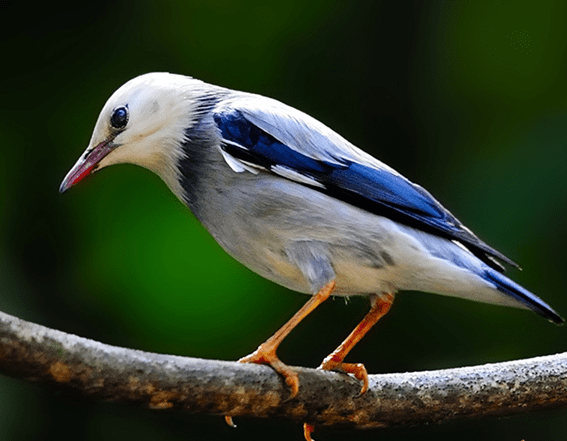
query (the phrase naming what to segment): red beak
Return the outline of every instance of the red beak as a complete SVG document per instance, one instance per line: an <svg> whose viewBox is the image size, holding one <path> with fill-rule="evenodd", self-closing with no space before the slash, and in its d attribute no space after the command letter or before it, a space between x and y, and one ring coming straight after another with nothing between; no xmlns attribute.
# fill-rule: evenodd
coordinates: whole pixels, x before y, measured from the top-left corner
<svg viewBox="0 0 567 441"><path fill-rule="evenodd" d="M96 170L99 163L114 147L109 141L104 141L93 148L87 150L68 173L64 179L59 189L60 193L64 193Z"/></svg>

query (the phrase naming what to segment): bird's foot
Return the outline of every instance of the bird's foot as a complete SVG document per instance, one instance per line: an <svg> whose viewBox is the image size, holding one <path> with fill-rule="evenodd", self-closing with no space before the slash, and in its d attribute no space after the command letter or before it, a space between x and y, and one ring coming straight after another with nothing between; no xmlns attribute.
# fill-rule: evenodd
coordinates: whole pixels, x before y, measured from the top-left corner
<svg viewBox="0 0 567 441"><path fill-rule="evenodd" d="M293 398L298 394L299 388L299 379L297 373L278 358L276 354L276 347L268 343L264 343L254 352L238 360L239 363L246 363L265 364L269 365L279 374L284 378L286 384L290 389L291 394L289 398ZM228 425L232 427L237 427L231 416L225 416L225 420Z"/></svg>
<svg viewBox="0 0 567 441"><path fill-rule="evenodd" d="M304 437L306 441L315 441L311 436L311 435L314 430L314 426L310 424L306 423L303 424Z"/></svg>
<svg viewBox="0 0 567 441"><path fill-rule="evenodd" d="M246 363L267 364L269 365L284 378L286 384L290 389L291 394L289 398L294 398L297 394L299 390L299 379L297 373L292 369L281 361L276 354L276 347L267 343L260 345L256 351L238 360L241 363Z"/></svg>
<svg viewBox="0 0 567 441"><path fill-rule="evenodd" d="M329 355L317 369L326 370L331 370L354 375L359 380L362 382L362 387L360 393L362 396L368 389L369 385L368 374L365 366L361 363L346 363L334 359L333 354ZM314 425L306 423L303 426L304 437L306 441L314 441L311 435L314 430Z"/></svg>
<svg viewBox="0 0 567 441"><path fill-rule="evenodd" d="M345 363L341 361L334 360L332 355L327 357L317 369L337 371L353 375L362 382L362 387L360 393L361 395L365 393L368 389L369 385L368 374L364 364L360 363Z"/></svg>
<svg viewBox="0 0 567 441"><path fill-rule="evenodd" d="M259 346L257 350L249 355L242 358L237 361L245 363L268 364L285 379L285 382L290 389L291 394L289 398L293 398L298 394L299 388L299 378L296 372L284 363L277 357L276 352L278 347L283 340L298 324L320 304L327 300L335 288L336 284L334 280L326 285L310 298L302 308L268 340ZM226 415L225 419L228 425L235 427L232 418Z"/></svg>

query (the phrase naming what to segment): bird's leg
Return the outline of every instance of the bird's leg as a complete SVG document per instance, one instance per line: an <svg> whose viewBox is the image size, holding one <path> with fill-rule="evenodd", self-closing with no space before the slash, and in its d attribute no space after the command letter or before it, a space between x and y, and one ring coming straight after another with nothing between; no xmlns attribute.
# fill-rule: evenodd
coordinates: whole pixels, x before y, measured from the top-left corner
<svg viewBox="0 0 567 441"><path fill-rule="evenodd" d="M268 364L285 378L286 384L290 387L293 398L298 392L298 387L299 381L296 373L281 361L276 354L277 349L286 336L309 314L329 297L335 287L335 282L333 281L323 287L317 294L313 295L297 313L273 335L261 345L252 353L242 358L238 361L242 363L249 363Z"/></svg>
<svg viewBox="0 0 567 441"><path fill-rule="evenodd" d="M319 369L334 370L352 374L357 378L363 382L361 394L365 393L368 388L368 375L366 369L362 363L344 363L343 360L353 348L377 322L381 318L388 312L393 302L394 298L394 294L385 294L381 296L375 295L371 296L371 309L363 319L337 349L327 356L319 367Z"/></svg>
<svg viewBox="0 0 567 441"><path fill-rule="evenodd" d="M238 360L238 362L247 363L268 364L277 372L284 377L286 383L291 389L291 399L297 395L299 388L299 380L297 374L277 357L276 352L278 347L285 338L300 322L331 295L336 285L335 281L331 281L310 298L300 310L285 324L274 334L270 338L260 345L256 351ZM225 419L228 425L234 426L231 416L226 416Z"/></svg>
<svg viewBox="0 0 567 441"><path fill-rule="evenodd" d="M343 360L352 349L366 334L377 322L381 318L389 311L394 299L394 294L385 294L381 296L375 295L371 296L371 309L363 319L337 349L324 359L318 369L333 370L352 374L363 383L360 394L366 393L368 387L368 375L365 366L361 363L344 363ZM313 424L304 423L304 436L306 441L314 441L311 436L314 429Z"/></svg>

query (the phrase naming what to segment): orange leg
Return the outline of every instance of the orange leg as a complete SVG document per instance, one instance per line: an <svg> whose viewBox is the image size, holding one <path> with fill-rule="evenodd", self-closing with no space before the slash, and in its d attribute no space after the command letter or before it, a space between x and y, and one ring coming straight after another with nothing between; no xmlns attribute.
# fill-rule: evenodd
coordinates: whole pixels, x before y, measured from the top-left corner
<svg viewBox="0 0 567 441"><path fill-rule="evenodd" d="M394 294L388 294L381 296L373 295L371 298L371 309L363 319L337 349L324 359L323 363L318 367L321 369L342 371L340 372L350 373L363 382L361 394L365 393L368 388L368 375L366 369L363 364L344 363L343 360L353 348L377 322L381 318L389 311L394 299Z"/></svg>
<svg viewBox="0 0 567 441"><path fill-rule="evenodd" d="M271 337L258 347L256 351L242 358L238 361L242 363L247 363L268 364L281 375L284 377L286 383L291 389L291 399L297 395L299 388L299 380L297 375L290 367L286 365L277 357L276 352L278 347L285 338L300 322L331 295L336 285L335 281L331 281L320 290L317 294L313 295L299 311ZM230 426L234 426L231 416L226 416L225 419Z"/></svg>
<svg viewBox="0 0 567 441"><path fill-rule="evenodd" d="M379 320L389 311L394 299L394 294L386 294L381 297L374 295L371 298L371 309L363 319L337 349L325 358L319 369L329 370L333 370L352 374L363 383L360 394L366 393L368 387L368 376L367 371L364 365L360 363L344 363L343 360L353 348ZM314 441L311 436L315 426L304 422L304 436L307 441Z"/></svg>

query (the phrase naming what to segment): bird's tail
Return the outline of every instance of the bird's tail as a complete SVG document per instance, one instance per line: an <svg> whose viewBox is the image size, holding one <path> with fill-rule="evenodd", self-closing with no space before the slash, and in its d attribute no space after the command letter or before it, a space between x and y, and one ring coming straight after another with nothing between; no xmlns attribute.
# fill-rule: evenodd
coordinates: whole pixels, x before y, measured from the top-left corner
<svg viewBox="0 0 567 441"><path fill-rule="evenodd" d="M494 284L498 290L512 297L521 303L527 308L533 311L554 323L560 324L564 323L564 319L555 311L541 299L518 284L509 279L502 274L490 268L488 268L485 273L485 279Z"/></svg>

